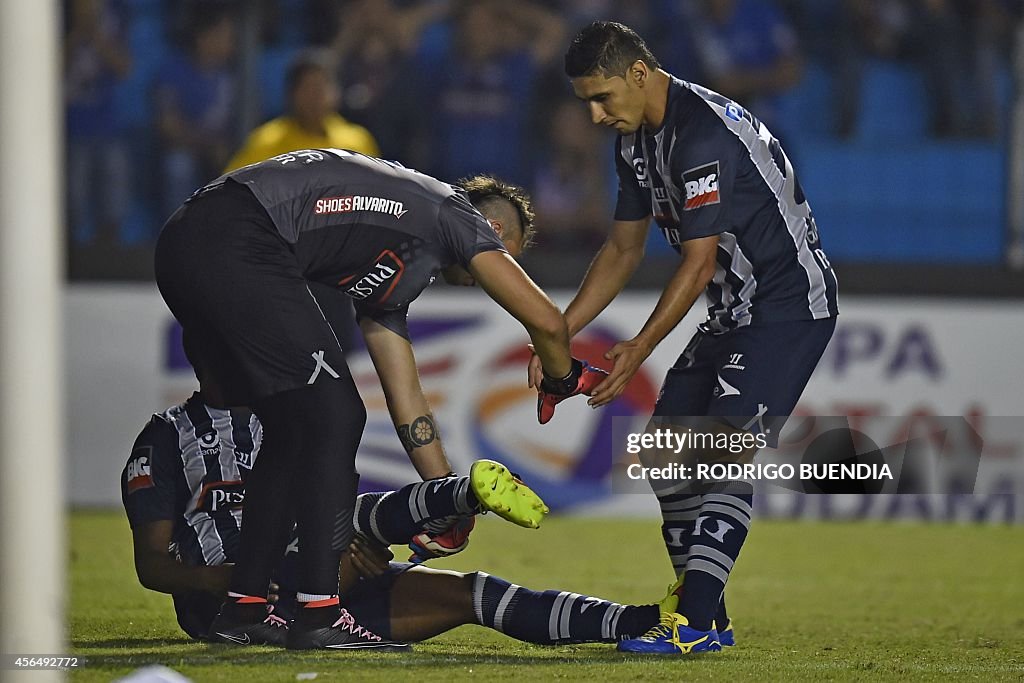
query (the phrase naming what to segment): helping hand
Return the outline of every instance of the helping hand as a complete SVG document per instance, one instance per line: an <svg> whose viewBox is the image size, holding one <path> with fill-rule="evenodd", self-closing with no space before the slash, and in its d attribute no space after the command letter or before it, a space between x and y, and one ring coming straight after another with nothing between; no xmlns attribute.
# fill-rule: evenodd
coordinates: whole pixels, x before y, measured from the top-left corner
<svg viewBox="0 0 1024 683"><path fill-rule="evenodd" d="M613 367L606 380L590 394L591 398L587 403L592 407L599 407L605 405L621 395L626 386L652 351L646 344L635 339L619 342L605 353L605 358L614 362Z"/></svg>
<svg viewBox="0 0 1024 683"><path fill-rule="evenodd" d="M588 363L574 358L572 362L572 370L567 378L560 380L552 380L545 376L538 388L538 419L541 425L550 421L554 414L555 406L567 398L580 394L591 395L598 387L602 386L608 374L605 370L592 366Z"/></svg>

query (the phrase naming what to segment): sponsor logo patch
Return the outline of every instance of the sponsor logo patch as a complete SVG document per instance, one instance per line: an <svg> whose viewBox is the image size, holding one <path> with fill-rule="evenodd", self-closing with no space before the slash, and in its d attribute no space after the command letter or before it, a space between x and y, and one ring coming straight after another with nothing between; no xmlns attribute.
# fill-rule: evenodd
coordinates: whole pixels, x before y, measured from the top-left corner
<svg viewBox="0 0 1024 683"><path fill-rule="evenodd" d="M151 474L151 460L152 446L146 446L133 451L132 456L126 467L127 480L126 484L127 492L130 494L142 489L151 488L155 486Z"/></svg>
<svg viewBox="0 0 1024 683"><path fill-rule="evenodd" d="M646 166L646 162L643 157L635 157L633 160L633 166L635 174L639 187L644 188L650 187L647 179Z"/></svg>
<svg viewBox="0 0 1024 683"><path fill-rule="evenodd" d="M219 434L215 431L211 431L197 435L197 439L200 453L203 457L219 456L221 450Z"/></svg>
<svg viewBox="0 0 1024 683"><path fill-rule="evenodd" d="M735 103L731 102L725 106L725 113L728 118L738 122L742 120L744 112L742 108Z"/></svg>
<svg viewBox="0 0 1024 683"><path fill-rule="evenodd" d="M212 513L222 510L231 510L243 508L245 495L244 482L240 481L219 481L209 483L203 486L195 510Z"/></svg>
<svg viewBox="0 0 1024 683"><path fill-rule="evenodd" d="M348 196L326 197L317 199L314 208L314 214L318 215L348 213L361 211L383 213L399 219L408 211L402 202L380 197L353 195Z"/></svg>
<svg viewBox="0 0 1024 683"><path fill-rule="evenodd" d="M719 182L719 161L715 161L683 172L683 183L685 192L684 211L690 211L701 207L720 203Z"/></svg>
<svg viewBox="0 0 1024 683"><path fill-rule="evenodd" d="M390 295L399 281L404 270L404 264L391 250L385 250L376 258L373 266L363 275L357 279L355 275L344 278L339 282L339 286L346 286L345 292L351 297L358 300L366 300L372 297L377 304L383 303ZM375 295L384 290L380 296Z"/></svg>
<svg viewBox="0 0 1024 683"><path fill-rule="evenodd" d="M240 467L251 470L252 469L253 461L252 453L241 450L235 450L235 458L236 464Z"/></svg>

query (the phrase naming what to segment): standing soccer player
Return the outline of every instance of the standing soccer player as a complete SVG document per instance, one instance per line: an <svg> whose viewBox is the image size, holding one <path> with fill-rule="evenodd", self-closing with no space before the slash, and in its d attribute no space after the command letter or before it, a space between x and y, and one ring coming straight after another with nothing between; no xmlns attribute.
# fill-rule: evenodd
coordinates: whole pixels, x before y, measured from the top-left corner
<svg viewBox="0 0 1024 683"><path fill-rule="evenodd" d="M832 335L838 310L836 277L822 249L814 219L791 164L775 138L753 114L723 96L665 72L637 33L615 22L593 22L576 35L565 57L565 69L577 97L586 103L594 123L615 128L619 135L615 144L619 189L613 227L565 314L570 336L579 332L615 298L640 263L651 216L682 259L649 318L636 337L617 343L605 356L615 364L607 379L594 390L589 404L600 407L617 397L653 349L680 321L703 291L709 299L708 316L667 374L651 425L671 423L670 418L704 416L716 431L761 433L774 446L782 423L794 407ZM695 490L685 483L655 488L663 514L663 536L678 579L663 604L662 622L642 638L620 642L621 651L677 653L717 650L733 641L722 593L749 529L752 487L746 482ZM531 363L531 385L541 380L538 358ZM719 454L683 452L680 458L715 457Z"/></svg>
<svg viewBox="0 0 1024 683"><path fill-rule="evenodd" d="M340 289L355 301L359 325L382 385L393 422L416 470L424 480L448 476L452 472L419 381L406 324L407 307L439 273L460 284L479 283L486 293L526 327L547 373L546 386L560 396L579 393L589 372L570 356L563 315L513 260L529 241L532 213L520 190L486 177L467 181L461 189L395 164L340 149L298 150L233 171L196 192L165 224L156 248L156 279L162 295L183 328L185 350L199 378L204 399L215 407L250 406L264 427L260 457L247 480L246 522L241 531L229 596L211 630L227 643L281 643L282 634L264 625L267 585L295 524L301 549L296 587L301 608L285 644L294 649L366 647L342 616L338 584L339 559L352 540L352 518L358 477L353 463L367 415L337 339L309 285L316 282Z"/></svg>

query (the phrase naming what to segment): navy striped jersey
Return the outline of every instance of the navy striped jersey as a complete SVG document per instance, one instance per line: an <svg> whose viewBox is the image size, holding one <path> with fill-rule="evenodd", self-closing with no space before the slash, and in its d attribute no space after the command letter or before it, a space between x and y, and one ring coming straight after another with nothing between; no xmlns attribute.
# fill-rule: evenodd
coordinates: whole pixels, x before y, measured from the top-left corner
<svg viewBox="0 0 1024 683"><path fill-rule="evenodd" d="M188 566L217 565L235 561L239 546L245 480L257 457L263 429L255 416L245 409L222 410L206 406L195 392L187 401L153 417L137 438L121 477L122 500L132 529L149 522L168 520L173 522L172 542L168 551Z"/></svg>
<svg viewBox="0 0 1024 683"><path fill-rule="evenodd" d="M709 303L708 318L701 327L714 335L754 323L832 318L838 314L837 280L821 244L815 220L791 164L777 140L757 118L736 103L708 89L673 77L670 81L666 111L662 125L656 130L643 129L616 140L616 160L619 184L616 220L639 220L652 216L673 248L682 254L686 240L719 235L716 271L707 288Z"/></svg>
<svg viewBox="0 0 1024 683"><path fill-rule="evenodd" d="M440 270L455 264L466 267L474 256L485 251L505 251L505 247L487 220L472 206L465 191L399 164L340 149L309 149L290 152L230 172L196 193L231 180L247 186L267 212L276 230L295 255L300 273L305 279L341 289L355 301L358 314L373 316L374 311L402 311L433 281Z"/></svg>

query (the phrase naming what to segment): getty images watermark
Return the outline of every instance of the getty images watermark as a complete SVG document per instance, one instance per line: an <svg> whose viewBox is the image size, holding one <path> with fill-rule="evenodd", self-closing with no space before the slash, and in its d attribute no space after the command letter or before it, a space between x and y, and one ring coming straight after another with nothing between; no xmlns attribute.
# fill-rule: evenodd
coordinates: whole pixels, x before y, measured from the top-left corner
<svg viewBox="0 0 1024 683"><path fill-rule="evenodd" d="M619 456L612 468L612 491L618 493L647 493L651 490L685 493L755 483L803 493L969 493L974 490L984 443L978 430L965 417L935 417L913 420L903 417L850 418L829 416L802 416L784 420L762 416L754 425L746 418L658 417L641 426L633 418L613 418L614 449Z"/></svg>

